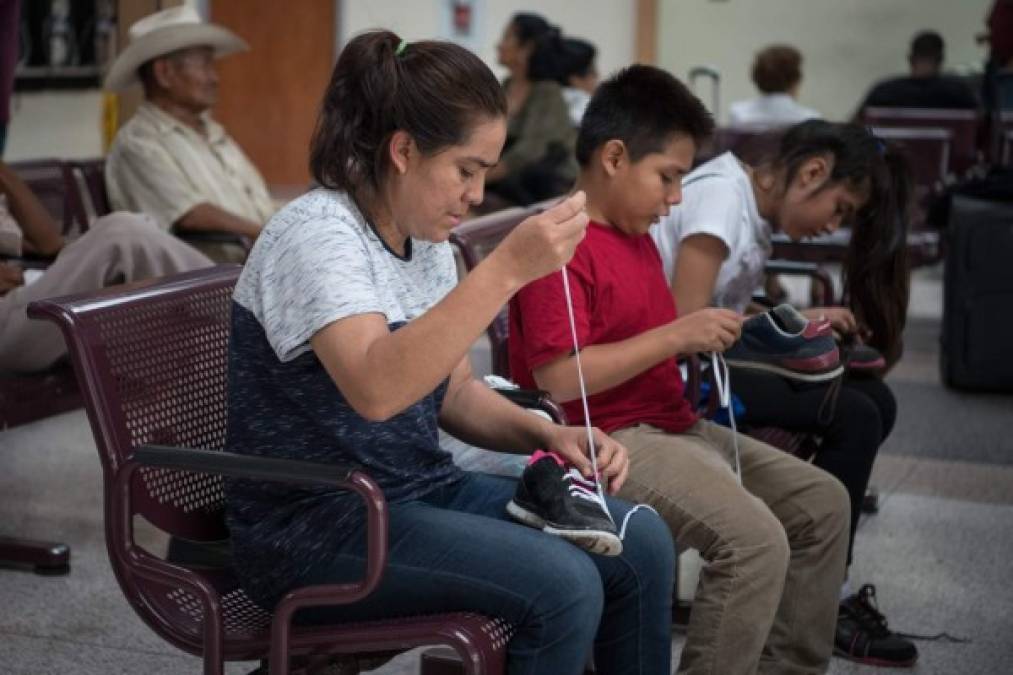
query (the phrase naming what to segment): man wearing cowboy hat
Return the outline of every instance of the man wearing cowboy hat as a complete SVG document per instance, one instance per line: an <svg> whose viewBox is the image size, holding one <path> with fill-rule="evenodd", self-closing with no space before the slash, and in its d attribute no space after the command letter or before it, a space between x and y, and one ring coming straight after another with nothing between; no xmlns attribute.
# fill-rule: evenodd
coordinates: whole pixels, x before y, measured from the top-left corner
<svg viewBox="0 0 1013 675"><path fill-rule="evenodd" d="M107 158L105 175L109 196L113 208L148 213L163 227L184 235L212 258L221 261L242 261L246 251L237 244L221 243L221 233L252 240L275 210L263 179L233 139L208 114L217 99L218 78L214 63L218 57L249 49L246 43L229 30L203 21L193 7L183 6L160 11L136 22L128 31L128 46L119 55L106 76L105 88L118 92L139 83L143 86L145 99L131 119L118 132Z"/></svg>

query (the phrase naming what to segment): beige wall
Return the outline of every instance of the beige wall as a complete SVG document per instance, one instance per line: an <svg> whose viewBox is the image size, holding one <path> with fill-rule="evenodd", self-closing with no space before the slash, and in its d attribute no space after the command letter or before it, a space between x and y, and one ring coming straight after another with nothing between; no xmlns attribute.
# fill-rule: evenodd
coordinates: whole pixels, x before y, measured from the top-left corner
<svg viewBox="0 0 1013 675"><path fill-rule="evenodd" d="M12 113L3 160L8 161L52 157L75 158L95 157L102 154L101 131L102 94L97 90L78 91L52 91L15 93L12 102Z"/></svg>
<svg viewBox="0 0 1013 675"><path fill-rule="evenodd" d="M635 0L542 0L538 2L518 2L514 0L476 0L476 52L500 77L506 73L496 65L495 45L511 15L519 11L537 12L561 27L564 33L589 40L599 49L598 66L603 74L630 63L634 55ZM445 0L344 0L339 20L340 30L339 38L343 44L350 36L367 29L380 27L389 28L408 40L443 37L445 8L449 3Z"/></svg>
<svg viewBox="0 0 1013 675"><path fill-rule="evenodd" d="M832 118L847 116L872 81L903 69L910 35L924 27L939 30L947 41L949 66L978 65L984 54L972 37L983 28L983 17L992 0L658 0L658 62L683 78L692 65L715 64L722 72L722 116L729 102L755 95L747 73L755 50L773 41L792 42L804 52L806 60L801 100ZM538 4L504 0L477 0L476 41L478 54L497 71L494 46L511 13L524 10L540 12L571 34L585 38L599 45L599 68L604 74L630 62L634 55L635 0L544 0ZM49 156L82 157L98 155L101 147L100 122L101 98L97 91L16 94L5 159L10 160ZM443 32L445 0L339 0L339 42L359 31L378 26L389 27L410 40L438 36ZM203 8L214 0L185 0ZM703 99L709 103L709 91L702 91Z"/></svg>
<svg viewBox="0 0 1013 675"><path fill-rule="evenodd" d="M921 29L937 30L947 43L947 67L963 69L980 66L985 51L975 43L974 35L984 30L984 17L993 0L659 0L658 62L683 79L693 65L716 65L722 75L720 121L724 120L729 102L755 96L756 92L748 76L755 51L775 41L796 45L804 55L804 78L799 98L802 103L816 109L830 119L849 117L871 83L885 76L906 71L906 55L911 36ZM710 106L710 89L701 80L701 97Z"/></svg>
<svg viewBox="0 0 1013 675"><path fill-rule="evenodd" d="M599 47L599 68L605 73L629 62L634 52L635 0L544 0L539 3L527 3L510 0L478 0L476 19L476 49L482 58L502 76L502 71L495 66L495 44L510 15L517 11L536 11L562 26L567 33L593 41ZM77 157L97 156L101 151L101 96L97 90L75 92L16 94L5 159L9 161L50 156ZM338 6L339 47L352 34L374 27L389 27L410 40L442 36L446 0L335 0ZM213 11L214 0L184 0L204 11ZM287 0L297 10L299 0Z"/></svg>

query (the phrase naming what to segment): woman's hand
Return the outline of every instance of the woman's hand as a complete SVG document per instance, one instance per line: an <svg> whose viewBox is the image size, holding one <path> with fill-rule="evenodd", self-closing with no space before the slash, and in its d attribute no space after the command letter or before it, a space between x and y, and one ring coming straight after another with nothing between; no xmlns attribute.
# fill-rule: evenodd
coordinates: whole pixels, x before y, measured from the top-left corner
<svg viewBox="0 0 1013 675"><path fill-rule="evenodd" d="M597 428L592 428L598 468L599 478L609 494L616 494L622 486L628 476L628 452L625 447ZM577 427L554 425L545 442L547 449L555 452L577 467L581 474L590 479L594 477L588 444L587 430L583 427Z"/></svg>
<svg viewBox="0 0 1013 675"><path fill-rule="evenodd" d="M842 307L817 307L804 310L800 313L812 320L829 320L833 329L841 335L852 335L860 332L860 328L854 315L848 308Z"/></svg>
<svg viewBox="0 0 1013 675"><path fill-rule="evenodd" d="M0 295L4 295L9 291L24 284L23 272L21 268L7 263L0 263Z"/></svg>
<svg viewBox="0 0 1013 675"><path fill-rule="evenodd" d="M579 191L558 204L521 222L489 256L500 259L504 265L504 272L517 282L519 287L559 269L571 259L577 246L584 237L588 221L585 209L586 197L584 192Z"/></svg>

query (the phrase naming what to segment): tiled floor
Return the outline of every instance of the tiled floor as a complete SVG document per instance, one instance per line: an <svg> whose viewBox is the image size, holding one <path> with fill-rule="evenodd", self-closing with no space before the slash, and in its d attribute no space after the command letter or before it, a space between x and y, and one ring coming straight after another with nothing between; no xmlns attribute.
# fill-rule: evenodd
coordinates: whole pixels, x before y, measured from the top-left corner
<svg viewBox="0 0 1013 675"><path fill-rule="evenodd" d="M901 403L897 429L884 447L872 480L881 491L881 511L861 522L852 574L853 584L876 583L881 607L897 630L924 634L948 633L971 642L919 641L921 657L914 674L1007 675L1013 671L1013 587L1009 580L1013 561L1013 397L957 394L941 388L936 370L939 290L938 275L930 271L916 282L906 357L889 377ZM80 411L0 433L0 532L66 541L73 549L73 571L68 577L40 577L20 571L0 569L0 671L10 675L143 673L149 675L201 673L199 660L176 651L140 622L123 599L109 569L102 536L102 512L99 469L86 418ZM417 669L417 654L406 654L375 672L385 675L407 675ZM829 672L867 674L878 671L835 659ZM231 664L229 674L248 673L253 664ZM676 650L681 649L682 637L672 639Z"/></svg>

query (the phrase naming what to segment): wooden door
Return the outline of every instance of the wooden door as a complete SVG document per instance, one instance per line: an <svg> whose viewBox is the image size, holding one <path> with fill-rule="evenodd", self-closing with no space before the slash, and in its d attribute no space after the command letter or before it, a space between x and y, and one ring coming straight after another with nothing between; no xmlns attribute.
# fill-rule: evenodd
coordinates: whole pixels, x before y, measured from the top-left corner
<svg viewBox="0 0 1013 675"><path fill-rule="evenodd" d="M336 0L210 0L210 21L230 28L250 44L250 52L227 57L219 62L220 85L219 98L214 114L236 140L274 189L281 193L290 192L293 186L305 186L309 181L308 148L320 101L335 59Z"/></svg>

